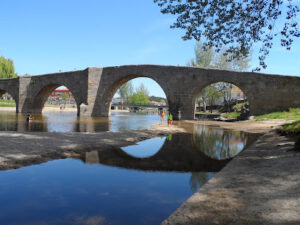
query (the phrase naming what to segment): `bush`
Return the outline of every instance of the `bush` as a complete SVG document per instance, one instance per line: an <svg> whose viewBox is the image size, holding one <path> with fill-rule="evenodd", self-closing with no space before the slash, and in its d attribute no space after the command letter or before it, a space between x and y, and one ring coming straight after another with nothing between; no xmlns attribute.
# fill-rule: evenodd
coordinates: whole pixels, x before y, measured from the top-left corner
<svg viewBox="0 0 300 225"><path fill-rule="evenodd" d="M285 123L282 127L283 131L288 134L300 134L300 120L290 123L286 124Z"/></svg>
<svg viewBox="0 0 300 225"><path fill-rule="evenodd" d="M245 106L246 106L247 103L245 102L243 103L239 103L233 106L233 110L236 112L241 112L242 108Z"/></svg>

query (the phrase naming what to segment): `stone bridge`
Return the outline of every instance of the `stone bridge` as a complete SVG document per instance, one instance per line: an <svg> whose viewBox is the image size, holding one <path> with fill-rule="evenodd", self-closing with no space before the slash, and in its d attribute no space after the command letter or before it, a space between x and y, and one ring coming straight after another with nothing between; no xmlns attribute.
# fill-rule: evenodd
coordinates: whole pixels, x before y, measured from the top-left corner
<svg viewBox="0 0 300 225"><path fill-rule="evenodd" d="M88 68L84 70L35 76L27 76L11 79L6 79L0 80L0 93L7 92L12 95L16 102L16 111L23 113L41 113L44 104L52 91L60 86L66 86L73 94L77 104L77 113L82 115L108 117L110 113L113 96L121 85L134 78L143 77L151 78L159 84L166 94L170 112L174 115L174 119L194 119L195 105L196 98L202 89L208 85L217 82L226 82L231 83L237 86L244 92L250 105L250 114L255 115L278 111L286 110L291 107L300 107L300 77L275 75L247 72L239 72L188 67L149 65L133 65L128 66L97 68Z"/></svg>

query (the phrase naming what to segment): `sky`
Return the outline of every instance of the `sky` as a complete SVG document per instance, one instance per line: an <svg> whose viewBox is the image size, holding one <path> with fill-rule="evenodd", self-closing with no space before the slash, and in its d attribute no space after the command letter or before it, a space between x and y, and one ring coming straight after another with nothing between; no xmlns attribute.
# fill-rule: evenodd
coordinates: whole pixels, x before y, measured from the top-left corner
<svg viewBox="0 0 300 225"><path fill-rule="evenodd" d="M1 11L0 18L1 31L0 40L0 55L13 60L16 72L20 75L28 74L35 75L65 71L80 70L89 67L100 67L126 65L147 64L170 65L185 65L194 56L195 40L184 41L180 38L184 35L184 31L177 29L170 29L170 25L175 20L174 16L161 14L160 9L152 0L46 0L0 0ZM267 59L268 68L262 73L291 75L300 76L300 42L299 38L294 43L291 51L286 51L276 43ZM148 89L151 95L165 96L159 85L149 79L133 80L134 86L138 86L143 82ZM258 62L253 54L252 68L256 66Z"/></svg>

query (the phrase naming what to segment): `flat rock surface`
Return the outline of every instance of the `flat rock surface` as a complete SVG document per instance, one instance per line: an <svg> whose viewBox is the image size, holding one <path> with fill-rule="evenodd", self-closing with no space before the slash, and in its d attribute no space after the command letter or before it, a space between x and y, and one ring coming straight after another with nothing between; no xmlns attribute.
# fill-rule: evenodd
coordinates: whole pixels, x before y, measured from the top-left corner
<svg viewBox="0 0 300 225"><path fill-rule="evenodd" d="M183 130L174 126L170 127L157 124L150 130L139 130L131 131L111 132L89 133L66 133L30 132L0 132L0 170L16 168L23 166L45 162L54 159L65 157L69 151L70 152L80 153L98 150L96 151L106 150L115 147L120 147L134 144L136 142L162 135L166 135L177 132L182 132Z"/></svg>
<svg viewBox="0 0 300 225"><path fill-rule="evenodd" d="M222 170L189 199L166 220L161 224L166 225L217 225L233 224L242 225L262 224L269 225L278 224L295 225L300 225L300 152L292 151L294 142L286 137L278 135L273 131L260 137L256 143L241 153L234 159Z"/></svg>

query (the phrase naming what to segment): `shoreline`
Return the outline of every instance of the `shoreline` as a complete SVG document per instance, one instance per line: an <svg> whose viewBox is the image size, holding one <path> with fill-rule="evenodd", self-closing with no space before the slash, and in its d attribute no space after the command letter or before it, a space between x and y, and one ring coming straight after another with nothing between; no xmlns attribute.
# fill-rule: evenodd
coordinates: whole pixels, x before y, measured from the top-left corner
<svg viewBox="0 0 300 225"><path fill-rule="evenodd" d="M187 120L179 121L178 124L183 124L183 128L184 126L185 128L184 123L189 124L197 124L210 126L223 128L224 129L228 129L247 132L252 133L266 133L281 126L282 125L291 121L286 120L283 120L276 119L272 120L263 120L259 121L253 120L238 121L234 122L216 121L212 121L206 120L207 121L193 120ZM187 128L188 132L193 132Z"/></svg>

